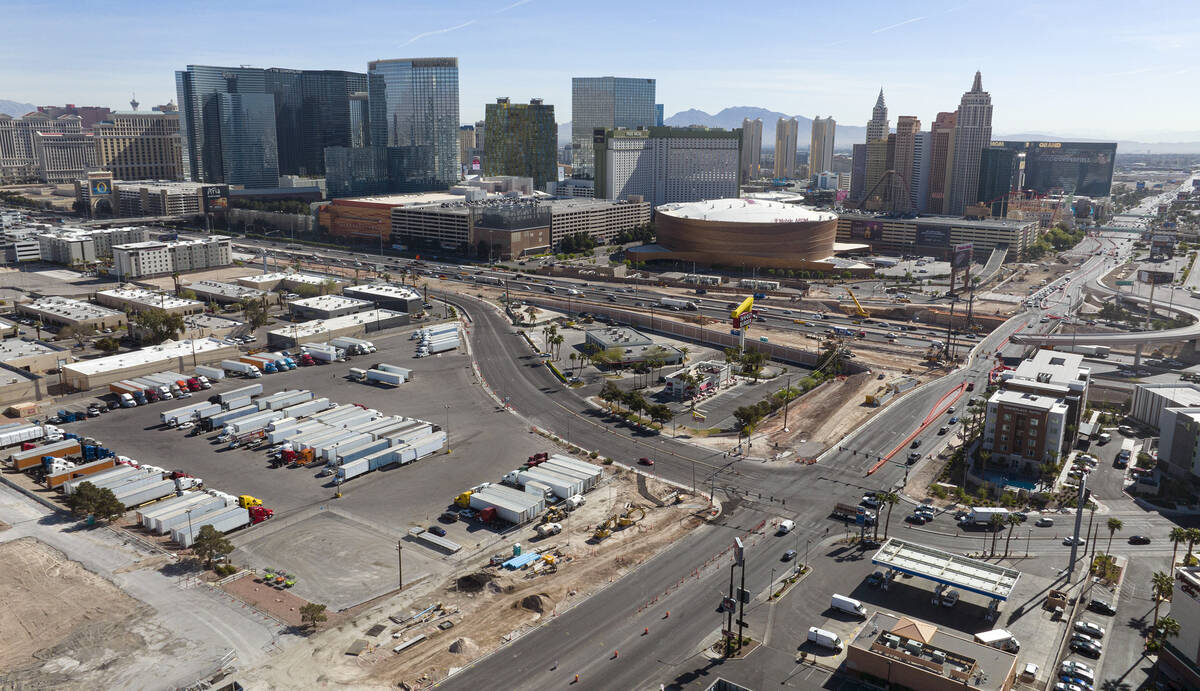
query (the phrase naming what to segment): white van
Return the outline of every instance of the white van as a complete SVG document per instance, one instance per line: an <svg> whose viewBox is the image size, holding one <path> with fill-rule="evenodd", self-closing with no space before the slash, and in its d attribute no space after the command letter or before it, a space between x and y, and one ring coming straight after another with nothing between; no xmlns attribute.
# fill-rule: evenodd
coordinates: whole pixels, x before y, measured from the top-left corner
<svg viewBox="0 0 1200 691"><path fill-rule="evenodd" d="M847 614L865 618L867 614L865 607L861 602L855 599L838 594L833 594L831 600L831 608L838 610Z"/></svg>
<svg viewBox="0 0 1200 691"><path fill-rule="evenodd" d="M790 520L784 520L779 524L778 531L779 535L786 534L790 532L794 529L795 525L794 521Z"/></svg>
<svg viewBox="0 0 1200 691"><path fill-rule="evenodd" d="M807 640L821 646L835 650L840 653L844 649L844 645L840 638L832 632L815 627L808 628Z"/></svg>

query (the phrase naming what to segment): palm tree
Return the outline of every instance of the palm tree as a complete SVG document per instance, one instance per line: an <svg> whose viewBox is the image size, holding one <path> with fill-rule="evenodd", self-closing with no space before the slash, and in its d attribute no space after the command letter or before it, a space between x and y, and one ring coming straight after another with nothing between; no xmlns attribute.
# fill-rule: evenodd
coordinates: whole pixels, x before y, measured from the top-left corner
<svg viewBox="0 0 1200 691"><path fill-rule="evenodd" d="M1022 522L1021 517L1014 513L1008 513L1004 520L1008 527L1008 532L1006 538L1006 543L1004 556L1008 557L1010 549L1010 543L1013 531L1014 528Z"/></svg>
<svg viewBox="0 0 1200 691"><path fill-rule="evenodd" d="M876 493L876 498L882 503L887 505L887 513L885 523L884 539L887 539L890 526L890 518L893 506L899 501L899 496L896 492L888 491L881 491ZM878 535L878 521L876 521L876 538Z"/></svg>
<svg viewBox="0 0 1200 691"><path fill-rule="evenodd" d="M681 364L686 362L690 350L688 346L680 346L679 351L681 352L682 356Z"/></svg>
<svg viewBox="0 0 1200 691"><path fill-rule="evenodd" d="M1194 545L1196 542L1200 541L1200 528L1189 528L1186 530L1187 534L1188 549L1187 547L1187 558L1185 558L1185 563L1189 563L1191 561L1191 557Z"/></svg>
<svg viewBox="0 0 1200 691"><path fill-rule="evenodd" d="M990 554L994 556L998 532L1003 528L1004 520L999 514L992 514L989 524L989 527L993 533L993 537Z"/></svg>
<svg viewBox="0 0 1200 691"><path fill-rule="evenodd" d="M1173 579L1171 575L1163 572L1155 572L1152 576L1152 595L1155 602L1153 630L1157 629L1159 620L1159 608L1162 602L1170 600L1173 594Z"/></svg>
<svg viewBox="0 0 1200 691"><path fill-rule="evenodd" d="M1172 554L1171 567L1173 568L1176 563L1177 550L1179 545L1188 540L1187 530L1181 527L1174 527L1169 534L1169 538L1173 545L1173 550Z"/></svg>
<svg viewBox="0 0 1200 691"><path fill-rule="evenodd" d="M1160 642L1164 642L1169 638L1178 636L1181 630L1181 626L1179 621L1169 616L1164 616L1158 622L1155 633L1157 638Z"/></svg>
<svg viewBox="0 0 1200 691"><path fill-rule="evenodd" d="M576 369L576 364L578 359L578 355L574 352L569 352L569 358L571 365L572 375L574 376L577 374Z"/></svg>
<svg viewBox="0 0 1200 691"><path fill-rule="evenodd" d="M1107 521L1107 525L1110 535L1107 547L1106 548L1106 553L1111 554L1111 545L1115 532L1120 531L1123 527L1123 522L1119 519L1111 516Z"/></svg>

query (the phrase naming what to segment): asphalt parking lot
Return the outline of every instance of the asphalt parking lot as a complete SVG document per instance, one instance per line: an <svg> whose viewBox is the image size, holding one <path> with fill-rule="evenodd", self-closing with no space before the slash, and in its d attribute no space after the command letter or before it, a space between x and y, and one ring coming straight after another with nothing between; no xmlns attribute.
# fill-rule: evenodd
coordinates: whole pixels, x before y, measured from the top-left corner
<svg viewBox="0 0 1200 691"><path fill-rule="evenodd" d="M273 521L235 533L231 538L241 550L233 558L251 566L284 569L299 575L298 595L346 607L396 586L395 544L413 526L428 526L459 492L482 481L494 481L546 446L514 417L502 410L475 384L467 355L459 351L415 360L408 329L369 337L380 350L345 362L302 368L257 379L267 394L286 389L308 389L339 403L359 403L382 412L424 419L439 427L448 424L450 450L408 465L362 475L343 485L341 499L329 478L316 478L316 468L271 468L264 450L226 449L206 436L195 436L159 425L160 413L196 400L162 402L132 409L122 409L66 426L68 430L95 437L119 454L169 469L180 469L204 479L206 487L257 497L276 512ZM349 367L364 367L382 361L414 369L413 379L398 388L385 388L346 379ZM446 559L442 554L415 543L405 554L405 580L415 579ZM466 523L447 526L448 538L469 547L488 540L491 534L468 533ZM250 381L238 378L216 383L206 396L245 385ZM319 514L335 510L340 519L334 521ZM328 572L352 573L349 580Z"/></svg>

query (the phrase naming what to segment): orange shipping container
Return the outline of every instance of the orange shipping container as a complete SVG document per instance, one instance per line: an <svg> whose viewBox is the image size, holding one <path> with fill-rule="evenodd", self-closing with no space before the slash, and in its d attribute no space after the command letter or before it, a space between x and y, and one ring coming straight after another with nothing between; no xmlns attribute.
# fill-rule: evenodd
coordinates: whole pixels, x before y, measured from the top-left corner
<svg viewBox="0 0 1200 691"><path fill-rule="evenodd" d="M78 441L71 440L45 445L24 451L12 454L13 466L18 470L25 470L40 465L43 456L52 456L60 458L81 454L81 448Z"/></svg>
<svg viewBox="0 0 1200 691"><path fill-rule="evenodd" d="M47 486L52 489L60 486L73 479L104 471L115 467L115 456L92 462L64 472L59 474L53 475L47 477Z"/></svg>

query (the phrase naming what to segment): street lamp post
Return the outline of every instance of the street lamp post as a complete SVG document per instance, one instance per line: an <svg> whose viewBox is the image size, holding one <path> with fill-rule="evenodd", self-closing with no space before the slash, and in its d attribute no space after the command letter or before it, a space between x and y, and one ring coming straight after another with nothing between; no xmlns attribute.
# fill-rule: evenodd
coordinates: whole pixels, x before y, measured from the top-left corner
<svg viewBox="0 0 1200 691"><path fill-rule="evenodd" d="M188 522L189 535L194 545L195 535L192 533L193 529L192 525L191 518L192 509L187 509L186 511Z"/></svg>
<svg viewBox="0 0 1200 691"><path fill-rule="evenodd" d="M449 432L448 426L449 412L451 408L451 404L444 404L445 414L445 424L443 428L446 436L446 450L448 454L451 452Z"/></svg>

